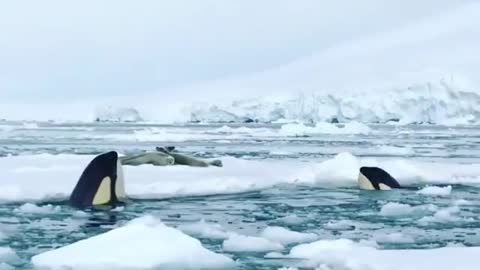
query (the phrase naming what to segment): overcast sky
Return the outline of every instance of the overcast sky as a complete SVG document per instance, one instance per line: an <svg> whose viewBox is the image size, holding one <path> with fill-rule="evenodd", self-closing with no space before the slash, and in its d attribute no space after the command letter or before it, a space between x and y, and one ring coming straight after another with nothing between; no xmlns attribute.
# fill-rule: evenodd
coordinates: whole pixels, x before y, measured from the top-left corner
<svg viewBox="0 0 480 270"><path fill-rule="evenodd" d="M134 1L111 0L55 1L50 0L36 1L3 1L0 5L0 98L50 98L56 96L77 97L105 96L138 92L146 93L180 85L244 75L283 65L319 50L333 46L338 42L356 38L361 35L382 31L429 14L437 9L444 9L463 0L425 0L421 1L405 0L333 0L329 1L307 0L248 0L156 1L152 0Z"/></svg>

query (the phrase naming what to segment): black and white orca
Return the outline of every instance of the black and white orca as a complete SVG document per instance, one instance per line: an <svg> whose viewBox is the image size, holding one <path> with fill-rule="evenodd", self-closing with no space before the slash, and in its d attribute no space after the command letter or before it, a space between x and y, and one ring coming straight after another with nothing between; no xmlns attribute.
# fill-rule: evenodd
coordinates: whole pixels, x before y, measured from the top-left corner
<svg viewBox="0 0 480 270"><path fill-rule="evenodd" d="M401 188L401 187L397 180L390 175L389 173L382 169L377 167L361 167L358 178L358 182L360 189L369 190L388 190Z"/></svg>
<svg viewBox="0 0 480 270"><path fill-rule="evenodd" d="M117 152L110 152L99 155L90 162L83 172L69 199L71 205L78 208L86 208L102 206L110 206L112 207L124 204L127 199L125 192L123 173L122 167Z"/></svg>

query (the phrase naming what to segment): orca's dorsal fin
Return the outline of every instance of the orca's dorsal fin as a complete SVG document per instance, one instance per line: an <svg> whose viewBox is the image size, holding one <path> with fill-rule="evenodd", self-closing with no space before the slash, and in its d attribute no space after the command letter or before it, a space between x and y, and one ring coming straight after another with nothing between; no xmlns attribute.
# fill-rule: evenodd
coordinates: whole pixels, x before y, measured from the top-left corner
<svg viewBox="0 0 480 270"><path fill-rule="evenodd" d="M96 156L87 166L80 177L69 199L71 205L78 208L85 208L104 205L113 206L124 203L126 199L123 171L117 152L113 151Z"/></svg>
<svg viewBox="0 0 480 270"><path fill-rule="evenodd" d="M358 177L358 184L360 189L371 190L384 190L397 189L401 187L397 180L384 170L378 167L361 167Z"/></svg>

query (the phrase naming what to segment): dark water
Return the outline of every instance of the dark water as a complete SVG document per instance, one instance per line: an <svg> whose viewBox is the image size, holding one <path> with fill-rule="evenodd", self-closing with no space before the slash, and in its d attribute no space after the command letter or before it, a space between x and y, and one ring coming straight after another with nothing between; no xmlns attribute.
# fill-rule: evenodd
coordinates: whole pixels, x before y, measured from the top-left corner
<svg viewBox="0 0 480 270"><path fill-rule="evenodd" d="M226 230L248 235L256 235L267 226L280 226L301 232L310 232L318 234L320 239L330 239L347 238L355 240L376 240L381 248L395 249L426 248L441 247L454 244L462 244L468 246L480 246L480 221L477 217L480 211L478 195L480 188L455 185L451 196L444 198L423 196L415 193L415 189L382 193L363 191L352 188L338 188L326 189L309 186L278 186L271 189L240 194L192 197L161 200L132 200L122 211L90 211L81 213L65 204L57 203L61 210L43 214L28 214L14 211L21 204L4 204L0 206L0 221L8 236L0 241L1 246L7 245L15 249L21 260L16 263L16 269L25 269L30 267L29 260L33 255L105 232L134 218L148 213L160 218L166 224L174 226L196 222L203 218L207 222L221 224ZM460 212L455 214L456 219L420 224L419 219L435 214L427 212L402 216L384 216L379 213L382 206L389 202L400 202L411 206L433 204L440 208L450 207L460 198L468 200L471 204L460 206ZM283 266L295 266L298 262L290 260L274 259L264 259L265 253L229 253L222 250L222 240L210 239L200 239L205 247L220 253L225 253L240 262L237 269L276 269ZM414 242L398 243L383 240L382 235L401 232Z"/></svg>

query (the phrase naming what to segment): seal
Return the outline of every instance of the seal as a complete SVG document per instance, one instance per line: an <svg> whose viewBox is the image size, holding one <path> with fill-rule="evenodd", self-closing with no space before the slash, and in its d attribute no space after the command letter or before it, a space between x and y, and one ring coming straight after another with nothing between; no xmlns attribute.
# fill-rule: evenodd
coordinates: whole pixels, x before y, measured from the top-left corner
<svg viewBox="0 0 480 270"><path fill-rule="evenodd" d="M122 165L139 166L137 165L150 164L156 166L165 166L172 165L175 163L175 159L171 155L161 152L147 152L145 153L125 156L120 158Z"/></svg>
<svg viewBox="0 0 480 270"><path fill-rule="evenodd" d="M205 167L212 166L220 167L224 166L221 160L217 160L207 161L183 154L178 153L173 146L168 146L166 147L156 147L157 152L162 153L169 155L173 157L175 161L174 165L184 165L196 167Z"/></svg>

